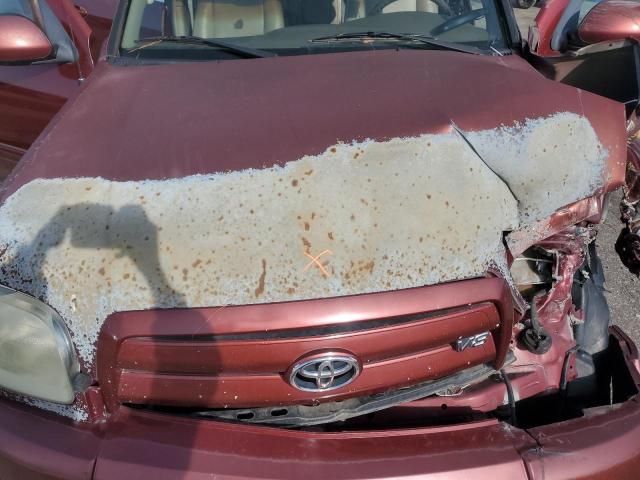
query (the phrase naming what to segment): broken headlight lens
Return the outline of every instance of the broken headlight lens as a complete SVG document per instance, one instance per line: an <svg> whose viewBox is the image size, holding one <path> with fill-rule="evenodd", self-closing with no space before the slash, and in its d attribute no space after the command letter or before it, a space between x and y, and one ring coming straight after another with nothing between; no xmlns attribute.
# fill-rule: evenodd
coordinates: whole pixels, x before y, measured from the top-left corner
<svg viewBox="0 0 640 480"><path fill-rule="evenodd" d="M79 366L68 331L59 315L47 305L34 298L0 285L0 387L21 394L58 403L71 404L74 399L73 379L79 374Z"/></svg>

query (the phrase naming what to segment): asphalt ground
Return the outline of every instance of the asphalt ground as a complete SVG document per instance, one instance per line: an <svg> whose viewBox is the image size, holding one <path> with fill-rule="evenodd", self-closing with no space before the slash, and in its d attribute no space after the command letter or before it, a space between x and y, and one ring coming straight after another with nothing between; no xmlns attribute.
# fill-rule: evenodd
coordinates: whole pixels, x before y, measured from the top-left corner
<svg viewBox="0 0 640 480"><path fill-rule="evenodd" d="M605 285L607 298L614 323L620 325L626 333L630 335L636 343L640 345L640 279L629 272L620 261L614 249L614 245L620 230L619 211L618 207L621 196L619 193L611 197L607 218L604 224L600 226L596 244L599 255L603 263L606 281Z"/></svg>
<svg viewBox="0 0 640 480"><path fill-rule="evenodd" d="M599 232L596 241L597 250L602 261L606 280L605 286L607 299L610 307L613 323L621 326L624 330L640 346L640 280L626 269L619 259L614 246L622 225L619 220L619 203L622 195L618 193L611 196L606 221L599 228ZM523 38L527 38L528 27L532 24L539 10L536 6L528 9L515 9L516 16Z"/></svg>

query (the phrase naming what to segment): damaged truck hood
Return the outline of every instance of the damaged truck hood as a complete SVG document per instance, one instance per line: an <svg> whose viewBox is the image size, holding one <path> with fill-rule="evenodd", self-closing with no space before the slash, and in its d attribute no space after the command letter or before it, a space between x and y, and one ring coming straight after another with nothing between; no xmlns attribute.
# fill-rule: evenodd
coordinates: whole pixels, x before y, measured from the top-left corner
<svg viewBox="0 0 640 480"><path fill-rule="evenodd" d="M386 291L481 276L493 267L506 272L502 233L524 228L569 204L614 187L625 166L624 110L619 104L544 79L521 59L482 57L449 52L400 50L169 65L125 67L102 63L75 99L69 102L28 153L4 187L0 218L0 283L37 296L56 308L69 325L81 357L90 365L98 332L107 315L115 311L275 302Z"/></svg>

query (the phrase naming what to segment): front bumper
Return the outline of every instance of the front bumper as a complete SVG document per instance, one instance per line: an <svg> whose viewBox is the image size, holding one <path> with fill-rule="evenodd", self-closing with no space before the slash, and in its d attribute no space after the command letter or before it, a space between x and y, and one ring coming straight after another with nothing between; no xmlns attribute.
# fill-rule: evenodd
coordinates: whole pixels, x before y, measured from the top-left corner
<svg viewBox="0 0 640 480"><path fill-rule="evenodd" d="M91 479L138 478L169 479L240 478L332 479L395 478L501 478L518 479L595 478L636 479L640 470L640 399L636 396L622 403L590 410L584 417L524 431L497 420L491 420L450 426L401 430L340 433L306 432L192 419L146 412L122 407L104 422L78 425L46 412L8 401L0 401L0 479ZM629 372L640 383L638 354L634 344L615 326L611 332L621 345Z"/></svg>

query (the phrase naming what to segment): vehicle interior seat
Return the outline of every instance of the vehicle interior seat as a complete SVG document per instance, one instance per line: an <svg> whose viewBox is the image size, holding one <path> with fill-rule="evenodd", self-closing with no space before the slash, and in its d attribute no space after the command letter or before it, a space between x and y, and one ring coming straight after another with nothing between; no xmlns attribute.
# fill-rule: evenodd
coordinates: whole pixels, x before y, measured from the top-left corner
<svg viewBox="0 0 640 480"><path fill-rule="evenodd" d="M284 27L284 16L281 0L197 0L193 24L193 35L206 38L238 37L260 35L273 30Z"/></svg>
<svg viewBox="0 0 640 480"><path fill-rule="evenodd" d="M430 0L396 0L383 8L383 13L400 12L414 11L438 13L438 5Z"/></svg>
<svg viewBox="0 0 640 480"><path fill-rule="evenodd" d="M171 21L174 35L179 36L188 36L192 35L192 18L191 13L193 9L192 1L188 0L173 0L171 7Z"/></svg>
<svg viewBox="0 0 640 480"><path fill-rule="evenodd" d="M427 12L438 13L438 8L437 4L430 0L397 0L388 4L382 9L382 13L405 12ZM344 20L350 20L362 18L366 17L366 0L355 0L355 8L350 8L346 9L347 13ZM334 0L334 5L336 5L336 11L340 12L345 8L345 4L344 0ZM332 23L339 23L340 16L336 15L336 20Z"/></svg>

